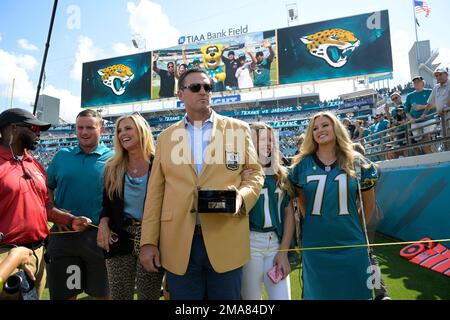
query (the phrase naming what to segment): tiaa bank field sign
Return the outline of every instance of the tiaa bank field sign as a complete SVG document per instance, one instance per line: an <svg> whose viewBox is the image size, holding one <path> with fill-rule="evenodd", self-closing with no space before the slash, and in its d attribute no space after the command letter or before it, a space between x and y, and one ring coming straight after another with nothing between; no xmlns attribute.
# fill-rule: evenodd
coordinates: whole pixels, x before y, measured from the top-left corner
<svg viewBox="0 0 450 320"><path fill-rule="evenodd" d="M181 36L178 40L178 44L180 45L198 42L233 36L237 36L248 33L248 25L242 26L242 25L236 28L232 27L227 29L223 29L213 32L209 32L198 35L185 35Z"/></svg>

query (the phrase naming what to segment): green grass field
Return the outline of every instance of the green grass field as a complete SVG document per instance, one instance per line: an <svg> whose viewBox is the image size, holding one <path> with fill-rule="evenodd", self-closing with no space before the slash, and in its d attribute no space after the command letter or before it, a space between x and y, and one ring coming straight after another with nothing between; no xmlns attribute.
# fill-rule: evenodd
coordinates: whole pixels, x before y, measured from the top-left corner
<svg viewBox="0 0 450 320"><path fill-rule="evenodd" d="M379 247L375 248L375 252L378 258L383 279L387 285L388 291L392 299L399 300L450 300L450 278L444 275L417 265L408 261L400 256L399 251L405 246L393 246ZM376 243L391 242L391 241L378 235L376 238ZM442 243L448 247L450 243Z"/></svg>
<svg viewBox="0 0 450 320"><path fill-rule="evenodd" d="M380 266L383 279L387 287L390 297L394 300L450 300L450 278L441 274L416 265L400 257L399 252L404 245L396 245L394 246L387 246L375 247L375 254L377 255ZM291 284L292 300L298 300L301 298L301 288L299 278L299 269L295 269L290 276ZM391 241L381 236L377 236L374 243L385 243ZM44 292L42 299L49 300L48 288ZM79 296L79 299L90 299L90 297L83 294ZM263 291L263 299L267 299L267 295Z"/></svg>
<svg viewBox="0 0 450 320"><path fill-rule="evenodd" d="M446 276L414 264L399 256L399 252L405 245L396 245L394 246L382 246L374 248L380 267L383 280L386 286L391 299L396 300L450 300L450 278ZM291 285L292 299L297 300L301 298L301 288L299 278L299 269L295 269L291 274ZM375 237L375 243L379 243L396 242L379 235ZM265 292L262 298L267 299Z"/></svg>

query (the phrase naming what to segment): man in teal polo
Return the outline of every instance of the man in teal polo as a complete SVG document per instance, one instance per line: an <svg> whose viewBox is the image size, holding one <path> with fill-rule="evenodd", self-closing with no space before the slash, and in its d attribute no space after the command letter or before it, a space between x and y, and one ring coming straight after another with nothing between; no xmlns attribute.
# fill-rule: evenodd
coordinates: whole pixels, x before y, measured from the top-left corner
<svg viewBox="0 0 450 320"><path fill-rule="evenodd" d="M433 90L425 88L425 82L421 76L414 76L412 80L415 90L407 95L405 106L405 110L407 118L411 123L412 134L415 142L423 141L421 142L431 141L432 138L430 133L436 129L433 118L427 117L423 110L427 107L427 102ZM422 146L423 153L432 153L431 145ZM415 149L416 155L420 154L416 148Z"/></svg>
<svg viewBox="0 0 450 320"><path fill-rule="evenodd" d="M103 173L106 160L112 156L112 151L99 141L104 129L101 115L96 111L87 109L79 113L76 120L76 132L79 145L75 147L61 149L55 156L47 170L48 178L49 198L54 201L55 207L71 212L74 216L85 216L91 219L94 225L98 225L102 206L103 184ZM50 235L47 253L49 258L48 271L48 281L51 299L61 300L66 299L76 299L77 295L84 292L98 299L105 299L109 297L109 290L103 252L96 244L97 228L92 228L80 233L58 233ZM58 226L54 226L53 231L58 230Z"/></svg>

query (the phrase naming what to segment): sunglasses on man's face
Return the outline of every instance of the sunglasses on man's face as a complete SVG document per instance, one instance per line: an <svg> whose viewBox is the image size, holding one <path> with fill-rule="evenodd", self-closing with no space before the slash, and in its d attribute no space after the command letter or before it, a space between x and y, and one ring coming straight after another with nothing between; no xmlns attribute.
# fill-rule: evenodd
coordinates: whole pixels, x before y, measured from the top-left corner
<svg viewBox="0 0 450 320"><path fill-rule="evenodd" d="M36 125L34 125L22 123L23 124L15 124L16 126L25 127L29 128L29 129L35 133L41 132L40 131L40 127Z"/></svg>
<svg viewBox="0 0 450 320"><path fill-rule="evenodd" d="M208 93L212 91L212 86L209 84L205 83L199 84L201 83L196 83L185 86L184 85L183 89L188 89L192 92L196 93L200 91L202 86L206 93Z"/></svg>

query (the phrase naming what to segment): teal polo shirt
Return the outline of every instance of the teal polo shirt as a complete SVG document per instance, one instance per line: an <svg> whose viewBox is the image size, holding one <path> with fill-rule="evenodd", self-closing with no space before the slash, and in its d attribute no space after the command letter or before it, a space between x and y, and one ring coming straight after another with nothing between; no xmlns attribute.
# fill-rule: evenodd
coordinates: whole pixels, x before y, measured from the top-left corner
<svg viewBox="0 0 450 320"><path fill-rule="evenodd" d="M106 160L113 155L113 151L105 146L104 144L100 144L96 149L89 153L84 153L79 146L75 147L61 149L55 156L47 169L48 181L48 187L54 190L54 201L56 207L67 210L76 216L85 216L91 219L94 225L98 225L100 215L102 211L102 200L104 183L103 178L104 169Z"/></svg>
<svg viewBox="0 0 450 320"><path fill-rule="evenodd" d="M260 63L256 63L256 64L254 72L254 85L257 86L270 86L271 84L270 74L271 66L272 61L267 58L264 58Z"/></svg>
<svg viewBox="0 0 450 320"><path fill-rule="evenodd" d="M406 99L405 106L405 113L409 113L414 119L419 119L422 115L424 112L424 110L415 110L413 104L423 105L427 105L427 103L428 99L431 94L432 90L426 88L419 92L415 91L408 94Z"/></svg>

